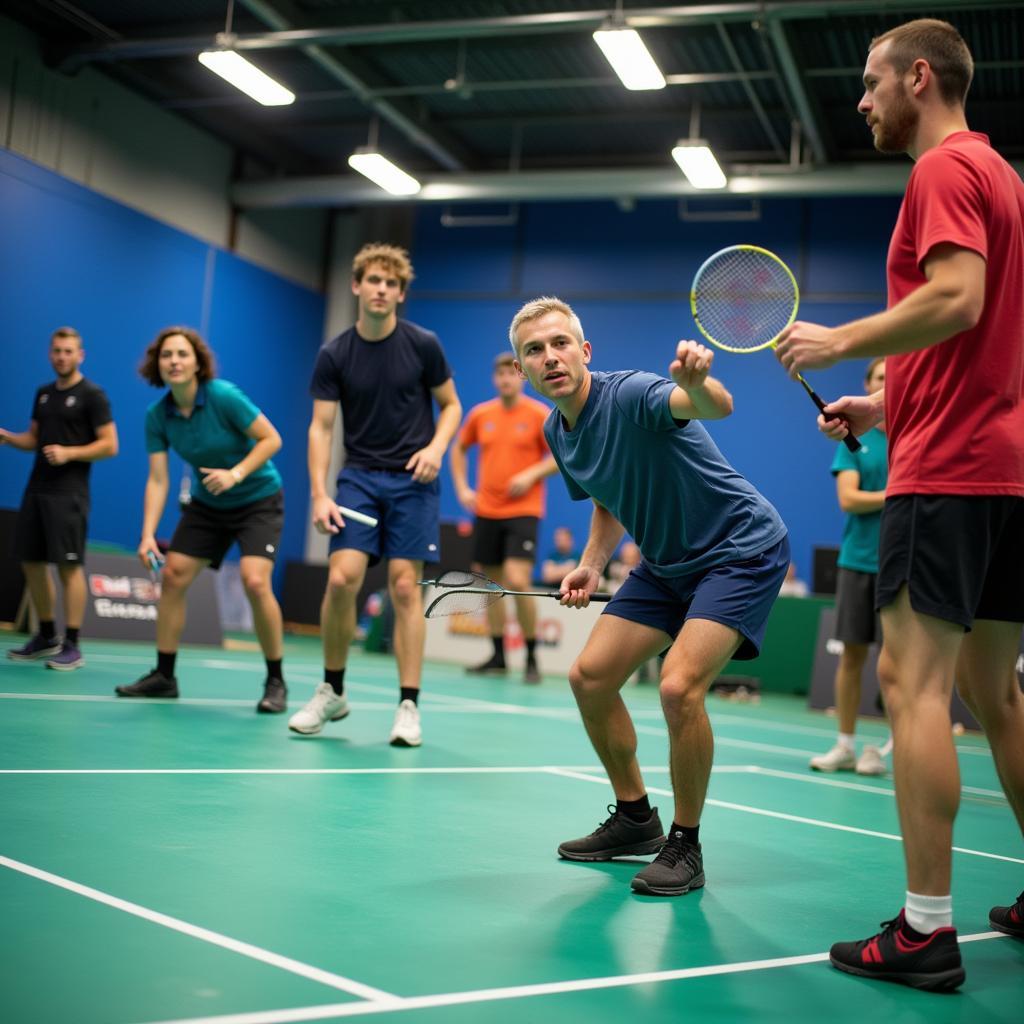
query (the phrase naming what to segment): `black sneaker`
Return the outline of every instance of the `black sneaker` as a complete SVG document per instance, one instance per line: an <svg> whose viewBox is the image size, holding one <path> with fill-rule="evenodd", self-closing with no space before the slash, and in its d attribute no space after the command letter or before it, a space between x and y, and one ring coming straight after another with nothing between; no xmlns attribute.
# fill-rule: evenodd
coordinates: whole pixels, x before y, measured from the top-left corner
<svg viewBox="0 0 1024 1024"><path fill-rule="evenodd" d="M650 817L644 822L637 822L618 812L616 805L608 805L610 816L590 835L562 843L558 848L558 855L564 859L586 862L605 861L621 856L644 855L657 852L665 838L657 809L652 809Z"/></svg>
<svg viewBox="0 0 1024 1024"><path fill-rule="evenodd" d="M1018 897L1016 903L1011 906L996 906L991 909L989 915L989 922L992 928L1009 935L1024 938L1024 891Z"/></svg>
<svg viewBox="0 0 1024 1024"><path fill-rule="evenodd" d="M287 708L287 688L283 680L268 676L265 681L263 695L256 707L258 713L276 714L283 713Z"/></svg>
<svg viewBox="0 0 1024 1024"><path fill-rule="evenodd" d="M904 935L905 916L902 908L895 919L882 923L883 932L864 940L838 943L831 947L830 958L832 965L842 971L860 976L895 982L930 991L952 991L963 983L965 976L955 928L949 927L939 928L921 942L913 940Z"/></svg>
<svg viewBox="0 0 1024 1024"><path fill-rule="evenodd" d="M465 670L467 674L494 675L505 675L507 672L507 666L503 659L499 660L493 654L488 660L478 665L472 666L467 666Z"/></svg>
<svg viewBox="0 0 1024 1024"><path fill-rule="evenodd" d="M675 831L669 834L655 860L635 876L631 884L633 892L662 896L678 896L705 885L701 845L685 841L682 832Z"/></svg>
<svg viewBox="0 0 1024 1024"><path fill-rule="evenodd" d="M523 682L527 684L537 684L541 683L542 679L537 663L528 661L524 671Z"/></svg>
<svg viewBox="0 0 1024 1024"><path fill-rule="evenodd" d="M115 692L118 696L134 698L177 698L179 694L176 677L167 677L155 669L132 684L115 687Z"/></svg>

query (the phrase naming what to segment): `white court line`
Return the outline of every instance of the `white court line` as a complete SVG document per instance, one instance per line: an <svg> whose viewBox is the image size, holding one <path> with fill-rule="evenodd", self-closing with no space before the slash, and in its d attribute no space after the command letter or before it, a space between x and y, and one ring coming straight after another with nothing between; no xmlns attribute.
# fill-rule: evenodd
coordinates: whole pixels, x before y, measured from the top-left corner
<svg viewBox="0 0 1024 1024"><path fill-rule="evenodd" d="M0 855L0 865L105 905L189 936L305 978L348 993L361 999L390 1003L396 1001L399 997L340 975L335 974L164 914L13 859Z"/></svg>
<svg viewBox="0 0 1024 1024"><path fill-rule="evenodd" d="M817 819L759 808L716 799L709 798L704 801L707 805L833 830L857 834L899 842L903 841L901 836ZM549 771L552 774L608 786L608 779L580 772L552 767ZM1017 858L966 848L954 846L952 851L980 857L1024 865L1024 859ZM648 793L673 797L671 790L648 787Z"/></svg>
<svg viewBox="0 0 1024 1024"><path fill-rule="evenodd" d="M553 772L575 772L604 771L599 765L578 766L493 766L344 768L146 768L80 769L0 769L0 775L302 775L465 775L488 774L549 774ZM713 766L712 773L743 773L752 772L754 765ZM643 771L655 771L668 769L647 768Z"/></svg>
<svg viewBox="0 0 1024 1024"><path fill-rule="evenodd" d="M603 977L401 998L389 1003L343 1003L215 1016L196 1017L162 1021L157 1024L293 1024L297 1022L452 1006L660 983L704 977L730 975L826 962L830 954L823 952L804 955L635 974ZM959 936L959 943L1008 938L1003 933L992 931Z"/></svg>

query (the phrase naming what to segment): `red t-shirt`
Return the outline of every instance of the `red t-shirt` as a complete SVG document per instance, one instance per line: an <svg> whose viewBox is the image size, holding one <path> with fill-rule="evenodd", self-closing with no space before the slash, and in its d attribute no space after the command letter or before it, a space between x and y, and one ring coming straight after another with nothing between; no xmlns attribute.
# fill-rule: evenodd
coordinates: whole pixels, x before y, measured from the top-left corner
<svg viewBox="0 0 1024 1024"><path fill-rule="evenodd" d="M544 511L544 483L539 481L521 497L513 498L508 494L509 479L520 471L541 461L550 454L542 429L550 409L534 400L521 395L513 408L506 408L499 398L475 406L469 413L460 433L460 441L464 448L479 443L480 449L476 513L486 518L505 519L524 516L541 517Z"/></svg>
<svg viewBox="0 0 1024 1024"><path fill-rule="evenodd" d="M913 168L890 245L887 264L888 302L890 307L926 283L923 263L936 244L949 243L978 253L986 260L984 309L977 326L923 350L889 357L886 363L885 416L889 437L890 468L887 494L963 494L1024 496L1024 185L1014 169L992 149L985 134L958 131L920 157Z"/></svg>

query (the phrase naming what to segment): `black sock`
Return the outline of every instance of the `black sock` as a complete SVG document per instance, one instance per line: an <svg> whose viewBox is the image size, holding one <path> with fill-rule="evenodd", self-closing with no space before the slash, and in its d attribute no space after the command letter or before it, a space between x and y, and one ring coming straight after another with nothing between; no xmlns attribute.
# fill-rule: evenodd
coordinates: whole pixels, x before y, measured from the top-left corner
<svg viewBox="0 0 1024 1024"><path fill-rule="evenodd" d="M283 659L272 659L266 658L267 673L268 677L284 682L283 671Z"/></svg>
<svg viewBox="0 0 1024 1024"><path fill-rule="evenodd" d="M699 845L699 830L700 826L689 827L673 822L669 834L674 835L680 832L685 842L695 845Z"/></svg>
<svg viewBox="0 0 1024 1024"><path fill-rule="evenodd" d="M400 702L402 701L409 700L418 705L418 697L420 692L419 688L405 687L400 687Z"/></svg>
<svg viewBox="0 0 1024 1024"><path fill-rule="evenodd" d="M169 679L174 677L175 667L177 652L162 652L158 650L158 660L157 669L164 677Z"/></svg>
<svg viewBox="0 0 1024 1024"><path fill-rule="evenodd" d="M639 822L645 821L650 818L651 812L651 808L647 794L636 800L629 801L617 800L616 805L617 811L634 821Z"/></svg>
<svg viewBox="0 0 1024 1024"><path fill-rule="evenodd" d="M527 638L525 642L527 654L527 664L534 664L536 660L536 638Z"/></svg>
<svg viewBox="0 0 1024 1024"><path fill-rule="evenodd" d="M335 694L341 696L344 692L344 679L345 669L332 670L324 668L324 681L330 685Z"/></svg>
<svg viewBox="0 0 1024 1024"><path fill-rule="evenodd" d="M50 641L54 640L56 635L55 630L55 620L41 620L39 624L40 634L44 640Z"/></svg>
<svg viewBox="0 0 1024 1024"><path fill-rule="evenodd" d="M65 642L72 646L78 646L80 627L65 627Z"/></svg>
<svg viewBox="0 0 1024 1024"><path fill-rule="evenodd" d="M504 640L503 635L491 636L494 649L493 662L500 664L504 664L505 660L504 653Z"/></svg>

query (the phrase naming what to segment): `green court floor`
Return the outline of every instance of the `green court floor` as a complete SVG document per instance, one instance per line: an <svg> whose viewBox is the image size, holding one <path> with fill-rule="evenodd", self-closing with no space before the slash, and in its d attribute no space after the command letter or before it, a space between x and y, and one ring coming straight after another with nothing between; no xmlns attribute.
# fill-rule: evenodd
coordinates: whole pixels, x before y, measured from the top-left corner
<svg viewBox="0 0 1024 1024"><path fill-rule="evenodd" d="M359 653L346 673L353 713L315 738L290 734L283 716L256 716L263 666L254 653L191 649L179 656L180 700L137 702L114 699L112 688L152 667L152 651L134 644L86 643L87 667L65 674L2 657L21 637L0 636L0 1020L8 1024L48 1022L269 1024L385 1015L416 1022L753 1022L786 1021L1010 1022L1024 1019L1024 944L988 930L988 907L1013 900L1024 884L1024 851L982 738L958 738L964 790L956 834L954 898L968 976L960 994L939 996L851 979L826 964L831 942L867 936L903 902L902 856L891 778L822 777L806 770L807 759L831 745L835 724L794 698L769 695L757 706L710 698L717 758L702 829L708 887L676 900L635 896L628 886L641 861L591 865L563 863L554 854L560 840L592 831L613 799L562 678L527 688L517 678L476 680L447 665L428 665L422 700L424 747L397 750L386 744L398 692L393 660ZM666 825L671 818L665 737L655 686L627 689L640 737L641 763ZM307 699L319 679L319 649L312 640L289 640L286 665L293 710ZM883 736L885 727L868 724L864 735Z"/></svg>

